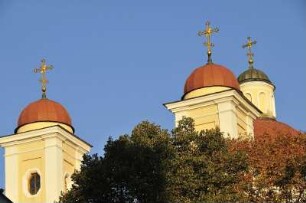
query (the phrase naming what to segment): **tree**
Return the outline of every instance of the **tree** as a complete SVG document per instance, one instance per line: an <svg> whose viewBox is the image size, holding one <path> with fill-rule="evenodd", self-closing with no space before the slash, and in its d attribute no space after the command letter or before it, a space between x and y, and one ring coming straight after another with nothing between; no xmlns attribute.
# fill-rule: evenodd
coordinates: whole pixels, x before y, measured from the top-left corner
<svg viewBox="0 0 306 203"><path fill-rule="evenodd" d="M194 121L190 118L184 118L178 123L178 127L169 132L152 123L146 121L142 122L135 127L130 135L124 135L115 140L110 138L104 148L105 156L91 155L85 155L80 171L76 172L72 177L74 183L71 189L59 199L61 203L80 202L96 202L119 203L123 202L156 203L163 203L167 202L176 203L225 202L306 202L306 135L266 135L258 136L253 140L232 140L225 138L219 129L215 129L197 132L194 127Z"/></svg>
<svg viewBox="0 0 306 203"><path fill-rule="evenodd" d="M245 177L245 184L249 186L243 191L248 195L249 202L306 202L306 175L305 171L306 165L306 138L305 134L296 135L284 134L273 135L265 134L264 135L255 137L255 140L232 140L232 146L236 150L244 150L248 155L248 160L249 170Z"/></svg>
<svg viewBox="0 0 306 203"><path fill-rule="evenodd" d="M167 131L154 124L144 121L135 127L132 132L131 136L127 135L120 136L117 140L109 139L104 149L105 151L104 157L96 155L84 155L84 159L81 166L81 170L72 176L74 183L71 189L68 193L62 195L59 201L63 203L78 202L105 202L109 203L114 202L166 202L165 197L165 180L164 169L165 165L164 160L167 160L169 139L170 137Z"/></svg>
<svg viewBox="0 0 306 203"><path fill-rule="evenodd" d="M110 185L110 181L108 179L107 175L107 171L104 159L96 154L92 155L84 155L80 171L75 172L72 176L73 183L71 190L60 197L60 202L70 203L85 202L111 202L112 197L112 193Z"/></svg>
<svg viewBox="0 0 306 203"><path fill-rule="evenodd" d="M167 190L169 197L169 202L191 203L200 202L234 202L239 200L243 200L243 196L239 192L238 188L242 174L246 171L247 167L246 160L246 154L238 152L229 152L227 141L223 136L219 129L209 130L199 132L195 131L193 120L189 118L184 118L179 123L177 128L172 131L172 142L175 152L175 157L171 159L168 168L168 174L167 178L168 182L167 186Z"/></svg>
<svg viewBox="0 0 306 203"><path fill-rule="evenodd" d="M133 143L133 152L131 153L133 160L131 163L131 174L133 174L130 180L129 179L131 188L133 188L136 199L140 202L166 202L165 185L166 179L165 172L165 168L167 165L168 160L172 155L170 144L170 136L167 130L163 130L158 126L145 121L136 126L133 130L131 136L131 140Z"/></svg>

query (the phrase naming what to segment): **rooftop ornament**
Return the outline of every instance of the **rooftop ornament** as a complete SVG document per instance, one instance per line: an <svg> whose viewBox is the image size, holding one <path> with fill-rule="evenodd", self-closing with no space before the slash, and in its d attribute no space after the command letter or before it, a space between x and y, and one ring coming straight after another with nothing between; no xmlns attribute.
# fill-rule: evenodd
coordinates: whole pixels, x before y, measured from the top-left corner
<svg viewBox="0 0 306 203"><path fill-rule="evenodd" d="M41 82L41 86L42 96L43 99L46 99L46 90L47 90L46 86L48 82L48 81L46 77L46 73L48 70L52 70L53 68L53 66L51 65L46 65L46 61L47 60L43 59L41 60L41 64L39 68L35 68L34 71L36 73L40 73L41 75L41 77L39 81Z"/></svg>
<svg viewBox="0 0 306 203"><path fill-rule="evenodd" d="M248 40L247 43L242 46L242 48L247 48L248 50L248 54L247 52L249 67L251 69L253 69L254 58L252 57L254 57L254 53L252 51L252 46L256 44L258 42L254 40L253 42L251 39L251 37L248 37L247 40Z"/></svg>
<svg viewBox="0 0 306 203"><path fill-rule="evenodd" d="M214 28L210 27L210 22L208 21L207 20L205 30L203 31L199 31L198 34L200 36L204 36L206 38L206 42L204 42L204 46L208 47L207 48L208 61L207 62L208 64L212 64L212 57L211 59L212 51L212 47L214 47L214 45L211 41L211 38L212 34L217 33L218 33L219 29L218 28Z"/></svg>

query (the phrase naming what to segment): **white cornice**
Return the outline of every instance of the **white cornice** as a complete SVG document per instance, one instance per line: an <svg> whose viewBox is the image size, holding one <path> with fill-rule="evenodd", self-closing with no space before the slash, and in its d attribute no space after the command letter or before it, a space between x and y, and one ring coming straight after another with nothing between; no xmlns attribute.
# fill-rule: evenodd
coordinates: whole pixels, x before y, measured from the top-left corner
<svg viewBox="0 0 306 203"><path fill-rule="evenodd" d="M35 141L48 139L56 137L61 140L63 141L71 144L80 151L80 152L85 153L89 152L91 145L81 139L70 133L69 132L58 125L48 127L31 131L24 132L6 136L2 137L0 137L0 146L3 147L12 146L17 144L21 144Z"/></svg>
<svg viewBox="0 0 306 203"><path fill-rule="evenodd" d="M175 102L169 103L164 104L167 109L174 113L181 111L188 110L201 107L210 105L217 104L230 101L235 103L236 105L243 109L247 109L252 113L254 118L260 116L261 111L254 106L254 105L247 101L245 97L244 97L239 93L235 90L225 90L227 91L223 91L211 94L198 97Z"/></svg>

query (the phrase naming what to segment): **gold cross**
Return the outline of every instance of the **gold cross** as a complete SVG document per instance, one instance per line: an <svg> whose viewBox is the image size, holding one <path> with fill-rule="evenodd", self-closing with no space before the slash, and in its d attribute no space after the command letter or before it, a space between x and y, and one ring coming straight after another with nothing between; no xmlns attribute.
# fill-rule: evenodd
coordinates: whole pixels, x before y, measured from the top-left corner
<svg viewBox="0 0 306 203"><path fill-rule="evenodd" d="M42 98L46 98L46 85L48 82L47 78L46 77L46 73L48 70L52 70L53 68L53 66L51 65L46 65L46 60L44 59L41 60L41 64L40 68L35 68L34 71L36 73L40 73L41 75L41 77L39 81L41 82L42 88L41 87L42 93Z"/></svg>
<svg viewBox="0 0 306 203"><path fill-rule="evenodd" d="M247 57L248 55L248 60L250 67L253 67L254 60L253 59L254 53L252 51L252 46L256 44L258 42L254 40L253 42L251 39L251 37L247 37L247 41L248 39L247 43L242 46L242 48L247 48L248 50Z"/></svg>
<svg viewBox="0 0 306 203"><path fill-rule="evenodd" d="M218 28L214 28L210 27L210 23L208 20L206 23L206 27L204 31L199 31L198 34L200 36L204 35L207 41L205 43L204 41L204 46L208 47L207 48L207 51L208 55L211 55L211 49L214 45L211 41L211 35L218 32L219 30Z"/></svg>

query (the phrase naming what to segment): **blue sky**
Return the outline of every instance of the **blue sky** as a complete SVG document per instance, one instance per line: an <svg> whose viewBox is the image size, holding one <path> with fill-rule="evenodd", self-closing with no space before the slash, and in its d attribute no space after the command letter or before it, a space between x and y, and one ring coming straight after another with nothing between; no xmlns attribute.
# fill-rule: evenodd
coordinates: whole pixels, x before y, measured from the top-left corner
<svg viewBox="0 0 306 203"><path fill-rule="evenodd" d="M169 0L146 1L142 0L120 0L63 1L59 0L47 1L26 1L0 0L0 68L1 72L0 87L0 135L13 134L20 111L28 104L40 98L39 75L33 73L33 69L39 66L41 58L46 58L48 64L52 64L55 68L48 75L49 82L47 94L48 98L62 103L70 113L77 135L94 145L92 153L103 153L103 147L109 136L115 137L130 132L133 127L142 120L149 120L169 129L174 126L174 116L161 104L180 99L185 81L192 70L206 62L205 49L202 45L204 40L197 36L197 32L204 29L205 21L210 20L213 27L219 27L220 31L213 38L213 61L231 69L237 76L248 67L246 53L241 47L248 35L257 40L254 50L255 67L265 72L276 86L276 101L277 119L301 130L306 131L306 90L306 0L274 0L266 1L232 0L218 0L214 1L202 0L187 1ZM2 154L0 160L0 187L4 187L4 170Z"/></svg>

